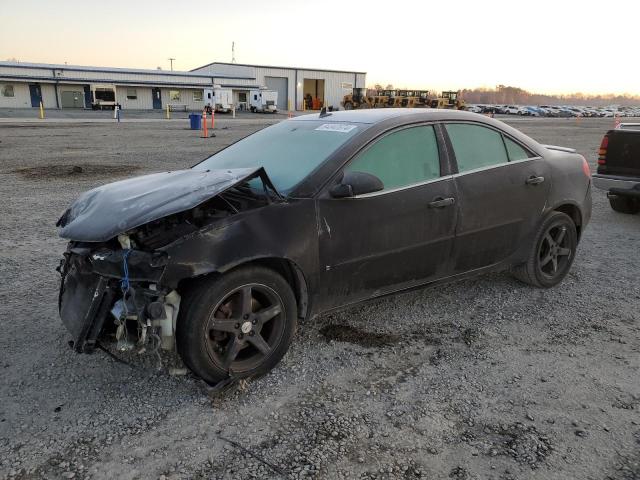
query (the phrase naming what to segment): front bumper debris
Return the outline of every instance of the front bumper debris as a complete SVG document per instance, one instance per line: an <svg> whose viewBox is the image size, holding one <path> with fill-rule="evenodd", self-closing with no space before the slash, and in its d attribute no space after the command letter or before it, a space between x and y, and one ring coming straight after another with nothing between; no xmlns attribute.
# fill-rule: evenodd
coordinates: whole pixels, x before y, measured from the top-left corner
<svg viewBox="0 0 640 480"><path fill-rule="evenodd" d="M63 323L72 336L72 348L77 352L92 352L103 330L115 330L116 334L129 331L138 333L138 344L143 345L150 336L156 335L158 347L171 348L179 303L179 295L160 286L167 262L166 255L159 253L150 253L137 250L112 250L104 248L92 251L86 248L69 247L60 266L61 282L59 296L59 312ZM126 329L126 322L137 321L137 328ZM127 338L123 338L124 343L133 343ZM124 310L125 314L117 314Z"/></svg>

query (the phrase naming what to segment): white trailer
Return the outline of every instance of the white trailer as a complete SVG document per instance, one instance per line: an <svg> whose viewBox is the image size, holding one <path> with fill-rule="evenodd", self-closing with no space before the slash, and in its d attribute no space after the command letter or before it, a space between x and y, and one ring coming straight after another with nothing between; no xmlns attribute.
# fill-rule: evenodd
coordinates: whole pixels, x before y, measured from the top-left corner
<svg viewBox="0 0 640 480"><path fill-rule="evenodd" d="M216 112L227 113L232 110L233 102L233 94L231 89L214 86L214 89L204 89L204 94L205 106L216 111Z"/></svg>
<svg viewBox="0 0 640 480"><path fill-rule="evenodd" d="M252 112L269 113L277 113L277 102L278 92L273 90L250 90L250 109Z"/></svg>
<svg viewBox="0 0 640 480"><path fill-rule="evenodd" d="M115 85L107 84L92 84L90 88L91 92L91 108L94 110L110 109L115 110L115 106L119 106L116 100L116 89Z"/></svg>

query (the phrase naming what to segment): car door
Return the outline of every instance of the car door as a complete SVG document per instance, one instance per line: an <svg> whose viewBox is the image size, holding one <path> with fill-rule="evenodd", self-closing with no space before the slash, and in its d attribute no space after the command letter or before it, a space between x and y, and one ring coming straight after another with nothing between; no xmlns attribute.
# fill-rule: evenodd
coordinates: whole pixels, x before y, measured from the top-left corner
<svg viewBox="0 0 640 480"><path fill-rule="evenodd" d="M550 183L547 163L517 141L498 130L484 125L469 123L448 123L445 127L453 152L458 171L454 177L460 198L460 216L456 233L454 273L459 273L499 263L513 254L523 241L527 241L534 232L545 204Z"/></svg>
<svg viewBox="0 0 640 480"><path fill-rule="evenodd" d="M419 284L434 278L447 275L450 270L449 259L453 244L457 214L454 180L450 175L441 176L441 163L436 130L433 125L422 125L398 129L379 137L362 150L342 170L371 173L381 180L384 186L382 191L346 198L331 198L327 192L321 195L317 204L317 225L319 232L319 255L323 310Z"/></svg>

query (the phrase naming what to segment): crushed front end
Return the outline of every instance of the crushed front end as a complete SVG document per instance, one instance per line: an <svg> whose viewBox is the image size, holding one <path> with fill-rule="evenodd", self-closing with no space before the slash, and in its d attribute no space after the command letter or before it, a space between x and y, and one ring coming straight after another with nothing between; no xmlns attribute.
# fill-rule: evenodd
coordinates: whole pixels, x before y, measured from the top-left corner
<svg viewBox="0 0 640 480"><path fill-rule="evenodd" d="M211 259L214 245L220 243L220 234L237 214L265 206L280 198L262 168L215 171L186 170L148 175L106 185L82 194L59 219L60 236L70 240L58 270L61 275L59 310L62 321L71 334L73 349L78 352L91 352L101 336L114 336L121 351L138 347L140 351L174 348L176 327L181 299L178 289L180 281L215 271L216 264ZM257 192L248 186L253 179L262 180L263 190Z"/></svg>
<svg viewBox="0 0 640 480"><path fill-rule="evenodd" d="M155 340L154 347L173 348L173 338L181 298L176 290L162 285L161 280L167 264L167 255L161 252L147 252L130 248L128 237L119 236L124 245L115 245L111 242L95 245L78 242L70 242L59 267L61 278L59 301L59 311L63 323L72 335L73 349L78 352L89 352L95 347L99 337L104 334L115 334L120 350L134 347L133 339L137 338L138 346L145 346L150 338Z"/></svg>

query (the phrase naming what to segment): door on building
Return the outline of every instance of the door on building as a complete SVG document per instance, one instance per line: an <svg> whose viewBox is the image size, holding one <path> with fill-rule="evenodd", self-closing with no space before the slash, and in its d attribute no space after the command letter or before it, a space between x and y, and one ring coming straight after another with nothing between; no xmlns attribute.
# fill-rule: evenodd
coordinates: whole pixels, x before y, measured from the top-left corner
<svg viewBox="0 0 640 480"><path fill-rule="evenodd" d="M283 111L288 110L288 77L271 77L265 76L265 84L268 89L276 91L278 95L277 98L277 109Z"/></svg>
<svg viewBox="0 0 640 480"><path fill-rule="evenodd" d="M161 89L157 87L153 87L152 90L153 105L153 109L162 109Z"/></svg>
<svg viewBox="0 0 640 480"><path fill-rule="evenodd" d="M32 107L39 107L42 100L42 95L41 86L37 84L30 84L29 87Z"/></svg>
<svg viewBox="0 0 640 480"><path fill-rule="evenodd" d="M79 90L75 91L61 91L61 100L62 108L84 108L84 92Z"/></svg>
<svg viewBox="0 0 640 480"><path fill-rule="evenodd" d="M303 98L305 101L305 110L318 110L325 106L325 83L324 79L304 79L303 88Z"/></svg>
<svg viewBox="0 0 640 480"><path fill-rule="evenodd" d="M85 108L87 108L92 105L93 101L90 85L84 85L84 94Z"/></svg>

